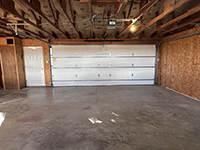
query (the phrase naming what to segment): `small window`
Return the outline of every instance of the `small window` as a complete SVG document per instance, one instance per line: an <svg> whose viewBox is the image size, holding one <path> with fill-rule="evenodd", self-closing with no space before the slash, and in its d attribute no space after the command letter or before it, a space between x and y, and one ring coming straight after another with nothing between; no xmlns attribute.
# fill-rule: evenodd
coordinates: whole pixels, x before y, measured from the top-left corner
<svg viewBox="0 0 200 150"><path fill-rule="evenodd" d="M7 39L7 44L10 45L8 44L13 44L13 39Z"/></svg>

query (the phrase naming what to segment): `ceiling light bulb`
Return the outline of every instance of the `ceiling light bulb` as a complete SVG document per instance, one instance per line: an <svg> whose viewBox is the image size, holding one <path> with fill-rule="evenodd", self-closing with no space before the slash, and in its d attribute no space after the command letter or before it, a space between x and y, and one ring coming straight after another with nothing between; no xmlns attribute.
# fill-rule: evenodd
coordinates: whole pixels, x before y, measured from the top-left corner
<svg viewBox="0 0 200 150"><path fill-rule="evenodd" d="M130 30L132 31L132 32L136 30L136 27L135 26L131 26Z"/></svg>

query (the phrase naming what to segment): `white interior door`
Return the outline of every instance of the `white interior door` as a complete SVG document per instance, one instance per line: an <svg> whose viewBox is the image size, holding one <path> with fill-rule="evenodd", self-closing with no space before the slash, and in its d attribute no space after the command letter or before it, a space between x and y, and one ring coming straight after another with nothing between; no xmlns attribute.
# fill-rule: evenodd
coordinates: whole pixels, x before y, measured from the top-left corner
<svg viewBox="0 0 200 150"><path fill-rule="evenodd" d="M43 59L43 51L42 47L23 47L24 51L25 69L26 74L27 86L45 86L44 68Z"/></svg>
<svg viewBox="0 0 200 150"><path fill-rule="evenodd" d="M102 45L52 45L51 54L51 58L52 80L53 86L79 86L102 85L150 85L154 84L155 70L155 61L156 55L155 50L155 45L104 45L104 49Z"/></svg>

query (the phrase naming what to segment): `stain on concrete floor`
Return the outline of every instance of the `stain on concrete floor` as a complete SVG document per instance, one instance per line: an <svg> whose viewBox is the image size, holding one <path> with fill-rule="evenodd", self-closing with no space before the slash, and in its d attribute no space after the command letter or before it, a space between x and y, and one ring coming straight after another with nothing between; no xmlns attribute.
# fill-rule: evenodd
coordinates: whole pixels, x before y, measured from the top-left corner
<svg viewBox="0 0 200 150"><path fill-rule="evenodd" d="M0 128L0 150L196 150L200 149L200 102L178 94L159 86L111 86L107 87L70 87L48 88L26 88L19 91L18 90L6 91L0 90L0 112L6 113L5 119ZM102 123L91 123L87 118L96 118L102 121Z"/></svg>

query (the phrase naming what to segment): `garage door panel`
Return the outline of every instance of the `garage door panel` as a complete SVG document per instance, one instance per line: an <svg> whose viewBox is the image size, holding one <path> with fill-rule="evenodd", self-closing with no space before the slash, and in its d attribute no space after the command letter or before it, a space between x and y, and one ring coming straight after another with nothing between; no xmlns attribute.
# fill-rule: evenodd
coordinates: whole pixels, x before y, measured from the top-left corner
<svg viewBox="0 0 200 150"><path fill-rule="evenodd" d="M80 81L56 81L54 82L54 86L75 86L73 85L80 86L90 86L105 85L107 86L112 85L150 85L154 84L154 80L119 80L121 81L117 80L117 81L110 80L102 81L104 80L94 81L89 80L91 81L82 81L78 80Z"/></svg>
<svg viewBox="0 0 200 150"><path fill-rule="evenodd" d="M155 70L155 45L105 45L103 50L103 45L52 45L51 59L52 79L54 86L77 86L84 85L82 86L91 85L131 85L150 84L154 84Z"/></svg>
<svg viewBox="0 0 200 150"><path fill-rule="evenodd" d="M103 46L101 45L75 45L77 46L71 45L67 45L67 48L66 45L53 45L53 48L56 49L56 54L54 50L54 57L64 57L62 56L71 57L75 57L73 56L80 57L84 57L82 56L89 57L97 57L99 52L99 56L109 56L108 52L104 54L100 52L102 52ZM155 45L105 45L104 47L104 51L109 52L110 52L112 56L155 56Z"/></svg>
<svg viewBox="0 0 200 150"><path fill-rule="evenodd" d="M53 66L56 67L107 67L111 66L120 67L126 67L143 66L154 66L155 64L155 58L119 58L55 58L54 56L53 61Z"/></svg>
<svg viewBox="0 0 200 150"><path fill-rule="evenodd" d="M102 46L98 45L75 45L77 46L71 45L67 45L67 48L66 45L53 45L53 49L56 49L56 53L54 50L53 56L56 57L61 57L65 56L67 57L82 56L80 57L85 56L97 56L97 53L100 51L102 51Z"/></svg>
<svg viewBox="0 0 200 150"><path fill-rule="evenodd" d="M108 79L110 80L131 79L152 79L153 81L154 77L154 68L138 69L137 68L133 69L115 69L111 68L107 69L101 68L97 68L95 69L57 69L53 71L53 80L104 80Z"/></svg>
<svg viewBox="0 0 200 150"><path fill-rule="evenodd" d="M106 45L105 48L106 51L109 51L113 54L111 55L120 56L155 56L155 45Z"/></svg>

